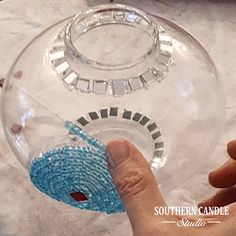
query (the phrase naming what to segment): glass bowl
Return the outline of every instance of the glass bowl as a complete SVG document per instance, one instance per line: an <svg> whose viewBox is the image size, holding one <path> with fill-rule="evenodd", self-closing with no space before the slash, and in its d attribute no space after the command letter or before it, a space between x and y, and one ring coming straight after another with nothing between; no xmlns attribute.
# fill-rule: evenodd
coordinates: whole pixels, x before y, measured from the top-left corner
<svg viewBox="0 0 236 236"><path fill-rule="evenodd" d="M200 44L187 32L175 24L159 17L154 16L132 7L118 4L98 6L79 13L75 16L63 20L49 28L32 41L20 54L9 72L2 96L2 118L4 130L8 141L17 158L28 171L33 184L41 191L53 198L79 208L111 213L124 211L107 169L104 152L104 144L115 139L125 139L137 146L149 163L158 181L162 192L166 193L182 185L207 162L217 143L223 127L225 106L224 98L217 71L210 57Z"/></svg>

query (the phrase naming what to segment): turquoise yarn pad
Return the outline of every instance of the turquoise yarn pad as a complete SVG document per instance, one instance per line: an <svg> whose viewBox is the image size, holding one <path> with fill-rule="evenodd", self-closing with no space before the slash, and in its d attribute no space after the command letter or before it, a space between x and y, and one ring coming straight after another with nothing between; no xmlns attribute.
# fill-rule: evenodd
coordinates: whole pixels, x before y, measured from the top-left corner
<svg viewBox="0 0 236 236"><path fill-rule="evenodd" d="M69 131L69 133L75 135L88 144L84 147L78 146L65 146L53 149L40 154L38 158L34 159L29 167L29 175L32 182L35 187L50 197L59 201L61 201L74 207L86 210L104 212L109 214L114 213L123 212L124 208L120 198L116 190L109 172L107 166L105 155L105 146L94 138L85 133L71 122L65 122L65 126ZM76 192L82 193L87 197L86 200L80 201L76 201L70 194Z"/></svg>

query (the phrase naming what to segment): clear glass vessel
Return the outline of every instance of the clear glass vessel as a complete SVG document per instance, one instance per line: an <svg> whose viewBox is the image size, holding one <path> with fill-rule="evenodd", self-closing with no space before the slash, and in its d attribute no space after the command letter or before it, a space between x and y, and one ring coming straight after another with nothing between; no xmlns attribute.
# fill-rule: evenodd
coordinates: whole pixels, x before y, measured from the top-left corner
<svg viewBox="0 0 236 236"><path fill-rule="evenodd" d="M14 153L24 167L29 169L33 161L39 159L43 153L56 148L67 146L88 146L83 140L79 140L64 127L65 121L69 120L81 130L105 144L111 140L120 138L126 139L136 145L150 164L161 188L164 193L174 189L181 185L207 162L209 155L213 152L222 130L225 109L224 98L217 71L210 57L198 42L186 31L173 23L159 17L153 16L135 8L123 5L113 4L99 6L79 13L74 17L63 20L46 30L30 43L22 52L16 60L9 73L2 96L2 113L4 130L8 141ZM96 165L87 174L95 177L90 179L93 185L99 184L96 175Z"/></svg>

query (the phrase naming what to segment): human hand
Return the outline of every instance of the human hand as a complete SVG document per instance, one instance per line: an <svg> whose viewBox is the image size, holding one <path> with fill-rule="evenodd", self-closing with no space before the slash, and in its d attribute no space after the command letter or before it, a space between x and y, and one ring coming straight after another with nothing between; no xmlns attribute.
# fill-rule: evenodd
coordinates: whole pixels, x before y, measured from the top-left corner
<svg viewBox="0 0 236 236"><path fill-rule="evenodd" d="M211 185L217 188L222 188L216 194L205 201L199 204L200 206L207 207L212 207L216 206L221 207L236 202L236 186L235 188L236 182L236 140L232 140L234 141L229 142L227 146L227 151L231 159L227 160L223 165L216 170L211 172L209 175L209 181Z"/></svg>
<svg viewBox="0 0 236 236"><path fill-rule="evenodd" d="M163 221L179 221L182 217L175 215L165 215L167 216L154 215L154 209L158 206L166 206L166 203L158 189L156 180L149 165L136 147L124 140L117 140L109 143L106 148L108 167L117 190L123 202L131 223L133 230L134 236L185 236L189 235L192 236L197 235L206 236L210 235L219 236L223 235L232 236L236 234L236 208L235 204L230 205L229 210L229 215L225 216L214 216L213 220L220 220L222 224L207 224L203 227L179 227L175 224L163 224ZM201 221L207 221L210 216L201 216ZM194 221L194 218L189 218L188 221ZM236 173L233 178L236 182Z"/></svg>

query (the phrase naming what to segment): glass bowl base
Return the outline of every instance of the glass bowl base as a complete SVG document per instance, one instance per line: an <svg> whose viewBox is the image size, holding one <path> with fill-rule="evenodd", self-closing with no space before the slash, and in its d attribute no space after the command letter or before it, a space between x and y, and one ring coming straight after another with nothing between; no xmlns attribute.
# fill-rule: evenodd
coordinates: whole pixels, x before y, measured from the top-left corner
<svg viewBox="0 0 236 236"><path fill-rule="evenodd" d="M106 108L96 112L90 112L86 117L80 117L77 121L79 127L84 131L99 140L101 143L106 144L112 140L121 139L129 140L132 143L140 150L146 159L153 167L157 169L161 166L163 166L165 160L164 155L164 142L161 131L157 123L147 116L138 112L134 112L120 109L117 107Z"/></svg>

